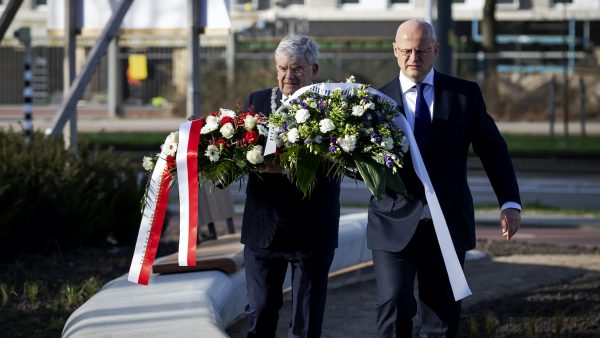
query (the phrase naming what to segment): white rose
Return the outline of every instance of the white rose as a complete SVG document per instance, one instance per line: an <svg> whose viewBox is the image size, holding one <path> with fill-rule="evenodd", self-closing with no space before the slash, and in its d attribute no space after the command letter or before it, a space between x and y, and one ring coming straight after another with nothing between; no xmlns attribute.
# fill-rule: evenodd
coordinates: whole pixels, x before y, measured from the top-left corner
<svg viewBox="0 0 600 338"><path fill-rule="evenodd" d="M236 113L232 110L223 108L220 108L221 117L226 116L233 118L237 117L236 116Z"/></svg>
<svg viewBox="0 0 600 338"><path fill-rule="evenodd" d="M365 109L361 106L359 105L357 105L352 107L352 115L357 116L362 116L364 112Z"/></svg>
<svg viewBox="0 0 600 338"><path fill-rule="evenodd" d="M213 162L218 161L220 157L220 153L218 147L214 145L209 145L206 150L205 152L205 156L207 156L211 162Z"/></svg>
<svg viewBox="0 0 600 338"><path fill-rule="evenodd" d="M332 130L334 130L335 126L332 120L325 118L327 119L322 119L319 123L319 128L322 133L326 133Z"/></svg>
<svg viewBox="0 0 600 338"><path fill-rule="evenodd" d="M346 152L350 152L354 150L356 146L356 136L351 135L347 135L342 138L338 139L338 143L341 148Z"/></svg>
<svg viewBox="0 0 600 338"><path fill-rule="evenodd" d="M383 137L382 143L381 145L385 148L383 149L389 150L393 149L394 145L393 143L393 139L390 137L385 137L384 139Z"/></svg>
<svg viewBox="0 0 600 338"><path fill-rule="evenodd" d="M300 109L296 112L295 117L297 123L304 123L310 116L310 112L306 109Z"/></svg>
<svg viewBox="0 0 600 338"><path fill-rule="evenodd" d="M296 143L298 141L299 137L299 132L297 128L293 128L288 131L287 136L288 142L292 143Z"/></svg>
<svg viewBox="0 0 600 338"><path fill-rule="evenodd" d="M206 134L217 129L219 124L219 118L215 116L208 116L205 121L205 123L202 128L201 130L201 134Z"/></svg>
<svg viewBox="0 0 600 338"><path fill-rule="evenodd" d="M142 165L144 169L148 171L152 171L155 165L155 162L153 158L154 157L144 156Z"/></svg>
<svg viewBox="0 0 600 338"><path fill-rule="evenodd" d="M235 132L235 130L234 126L230 123L227 123L221 127L220 130L221 134L226 138L231 138Z"/></svg>
<svg viewBox="0 0 600 338"><path fill-rule="evenodd" d="M251 130L256 126L258 118L254 116L249 115L248 114L244 120L244 126L247 130Z"/></svg>
<svg viewBox="0 0 600 338"><path fill-rule="evenodd" d="M254 164L258 164L264 162L264 158L262 154L263 150L262 146L258 145L255 145L252 150L248 151L246 155L246 158L250 163Z"/></svg>

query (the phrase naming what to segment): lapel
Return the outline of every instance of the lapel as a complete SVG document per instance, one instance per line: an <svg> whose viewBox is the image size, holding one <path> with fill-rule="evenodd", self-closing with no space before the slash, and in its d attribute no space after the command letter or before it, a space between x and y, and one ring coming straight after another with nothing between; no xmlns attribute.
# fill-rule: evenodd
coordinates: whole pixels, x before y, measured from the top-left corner
<svg viewBox="0 0 600 338"><path fill-rule="evenodd" d="M434 125L438 119L439 120L447 121L448 119L450 107L450 97L449 93L447 89L446 80L444 75L434 70L434 106L433 119L432 121Z"/></svg>
<svg viewBox="0 0 600 338"><path fill-rule="evenodd" d="M399 79L397 76L396 78L386 85L380 89L384 93L394 100L396 102L398 111L402 114L406 116L403 104L402 94L401 96L402 91ZM398 125L400 123L395 123Z"/></svg>
<svg viewBox="0 0 600 338"><path fill-rule="evenodd" d="M452 95L449 89L446 76L434 70L434 109L430 135L429 136L429 146L427 150L425 158L427 163L432 153L448 140L444 140L444 130L446 127L452 107Z"/></svg>

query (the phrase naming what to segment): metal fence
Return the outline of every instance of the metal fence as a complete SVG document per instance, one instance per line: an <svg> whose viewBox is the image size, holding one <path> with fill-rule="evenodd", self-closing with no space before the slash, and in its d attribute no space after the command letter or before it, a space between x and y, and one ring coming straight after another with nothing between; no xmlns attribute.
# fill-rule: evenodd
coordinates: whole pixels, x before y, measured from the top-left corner
<svg viewBox="0 0 600 338"><path fill-rule="evenodd" d="M493 94L500 96L489 100L495 102L488 107L498 118L520 120L545 118L549 109L547 97L553 74L557 91L555 105L561 106L563 98L561 86L569 79L567 91L572 98L565 109L575 112L579 109L578 95L585 95L585 108L589 117L594 118L599 116L600 77L596 60L589 54L579 52L572 54L557 52L505 52L496 54L483 55L479 53L455 53L453 68L455 74L481 83L485 91L490 87L483 85L487 74L484 70L486 60L496 62L497 78L497 88L485 95ZM123 106L141 106L164 105L171 107L173 114L185 115L186 76L187 58L184 37L139 37L120 41L118 55ZM228 62L227 42L204 39L201 48L201 92L202 112L208 112L223 107L233 107L243 101L250 91L276 85L272 59L273 41L266 48L264 43L256 45L243 40L236 44L234 62ZM390 48L385 50L385 45L370 42L370 44L322 44L320 62L319 80L342 81L351 74L359 81L378 88L398 74L398 66ZM55 43L39 43L32 47L34 106L60 105L63 95L63 49ZM4 45L0 50L0 105L20 105L23 101L23 49L16 45ZM107 62L105 57L86 89L80 104L98 107L106 106L108 81ZM148 61L148 79L138 82L128 81L127 75L128 57L133 54L144 54ZM78 38L78 67L82 64L94 41ZM583 71L574 70L567 74L565 67L569 64L567 56L573 58ZM581 81L586 89L582 94L579 88Z"/></svg>

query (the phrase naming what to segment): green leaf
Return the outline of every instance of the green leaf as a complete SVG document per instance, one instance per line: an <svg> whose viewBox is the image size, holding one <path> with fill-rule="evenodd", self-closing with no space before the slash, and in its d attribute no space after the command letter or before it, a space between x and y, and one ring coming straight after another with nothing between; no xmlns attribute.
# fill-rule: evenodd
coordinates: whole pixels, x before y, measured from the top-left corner
<svg viewBox="0 0 600 338"><path fill-rule="evenodd" d="M305 198L309 196L316 182L316 174L322 159L319 156L312 153L306 148L302 148L298 153L298 159L296 165L295 172L293 175L293 179Z"/></svg>
<svg viewBox="0 0 600 338"><path fill-rule="evenodd" d="M404 196L408 196L408 194L405 186L399 174L395 174L388 168L387 167L385 171L386 175L386 187L391 190L396 192Z"/></svg>
<svg viewBox="0 0 600 338"><path fill-rule="evenodd" d="M355 163L365 184L372 194L377 200L381 199L385 191L385 182L386 178L385 173L385 168L371 159L360 157L355 155Z"/></svg>

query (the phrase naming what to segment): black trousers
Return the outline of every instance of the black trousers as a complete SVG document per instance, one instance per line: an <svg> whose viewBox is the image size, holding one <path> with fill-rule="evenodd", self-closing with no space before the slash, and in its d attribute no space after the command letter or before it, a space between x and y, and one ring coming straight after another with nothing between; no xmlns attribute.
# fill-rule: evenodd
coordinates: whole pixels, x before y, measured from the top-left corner
<svg viewBox="0 0 600 338"><path fill-rule="evenodd" d="M246 311L249 326L248 337L275 337L280 308L283 303L282 288L288 265L291 265L292 279L292 318L289 326L288 337L297 337L318 338L321 334L326 297L328 274L334 255L334 249L311 251L295 251L289 252L277 251L246 246L244 251L248 304Z"/></svg>
<svg viewBox="0 0 600 338"><path fill-rule="evenodd" d="M373 250L373 260L376 276L378 295L377 320L378 338L413 337L413 318L417 313L420 321L419 337L456 337L460 320L461 302L454 299L440 249L435 234L432 221L428 220L420 222L413 237L404 249L399 252L392 252L377 250ZM458 252L458 257L462 267L464 266L465 252ZM415 275L418 282L418 298L415 299L414 285Z"/></svg>

